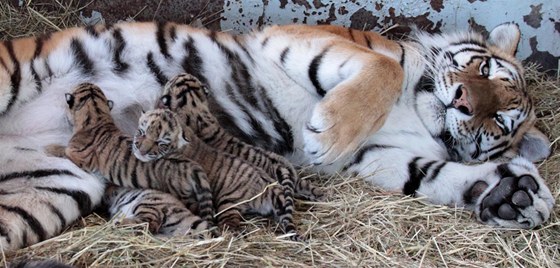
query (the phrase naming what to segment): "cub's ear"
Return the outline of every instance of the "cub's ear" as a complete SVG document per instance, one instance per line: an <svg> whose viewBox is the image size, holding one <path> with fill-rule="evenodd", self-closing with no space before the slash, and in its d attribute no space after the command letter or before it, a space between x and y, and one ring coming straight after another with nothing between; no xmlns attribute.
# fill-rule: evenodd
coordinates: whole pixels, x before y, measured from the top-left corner
<svg viewBox="0 0 560 268"><path fill-rule="evenodd" d="M156 109L157 108L169 108L170 104L171 97L168 95L164 95L162 96L161 96L159 101L158 101Z"/></svg>
<svg viewBox="0 0 560 268"><path fill-rule="evenodd" d="M525 133L519 145L519 154L529 160L533 162L541 161L545 159L549 156L551 152L550 147L550 142L546 135L544 134L536 128L532 127L527 133Z"/></svg>
<svg viewBox="0 0 560 268"><path fill-rule="evenodd" d="M184 132L185 131L181 131L178 138L178 144L177 148L181 148L186 145L190 143L190 142L186 136Z"/></svg>
<svg viewBox="0 0 560 268"><path fill-rule="evenodd" d="M491 31L489 36L488 41L491 45L495 46L501 49L505 52L513 56L514 56L517 50L518 45L520 41L521 34L518 25L514 23L504 23L496 27Z"/></svg>
<svg viewBox="0 0 560 268"><path fill-rule="evenodd" d="M113 106L114 106L114 102L111 100L107 100L107 105L108 105L110 110L112 110Z"/></svg>
<svg viewBox="0 0 560 268"><path fill-rule="evenodd" d="M74 97L73 95L69 93L65 93L66 103L67 103L69 108L71 109L73 107L74 103Z"/></svg>

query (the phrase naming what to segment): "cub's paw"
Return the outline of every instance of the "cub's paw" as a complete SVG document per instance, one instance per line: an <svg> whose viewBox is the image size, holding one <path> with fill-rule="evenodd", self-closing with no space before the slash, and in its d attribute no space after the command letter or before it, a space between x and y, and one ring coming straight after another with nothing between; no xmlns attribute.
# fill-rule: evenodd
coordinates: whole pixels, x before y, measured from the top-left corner
<svg viewBox="0 0 560 268"><path fill-rule="evenodd" d="M47 155L61 158L65 158L66 156L65 151L66 147L62 145L56 144L51 144L44 147L44 150Z"/></svg>
<svg viewBox="0 0 560 268"><path fill-rule="evenodd" d="M542 224L548 220L554 204L554 199L549 190L533 165L527 161L522 159L514 159L511 163L498 166L498 173L500 176L500 180L492 186L488 187L478 200L476 207L476 215L481 222L502 227L515 228L522 228L526 229L535 227Z"/></svg>

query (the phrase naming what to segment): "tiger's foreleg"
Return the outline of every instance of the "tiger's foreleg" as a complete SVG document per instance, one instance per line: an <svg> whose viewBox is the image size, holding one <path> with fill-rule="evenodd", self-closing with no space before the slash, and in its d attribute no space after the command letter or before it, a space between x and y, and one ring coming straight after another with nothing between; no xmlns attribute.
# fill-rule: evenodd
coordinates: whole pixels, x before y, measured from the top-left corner
<svg viewBox="0 0 560 268"><path fill-rule="evenodd" d="M302 127L304 148L309 157L310 162L317 164L329 164L342 157L354 152L371 134L376 132L384 123L389 112L401 93L404 72L398 61L393 58L367 49L357 44L333 35L326 39L319 39L312 42L304 42L292 40L298 44L282 51L278 64L291 79L309 94L316 97L317 101L312 107L310 116Z"/></svg>
<svg viewBox="0 0 560 268"><path fill-rule="evenodd" d="M408 195L424 197L431 203L467 208L474 211L478 220L486 224L510 228L532 228L541 224L549 218L555 201L550 191L539 174L535 166L529 161L521 157L515 158L507 163L487 162L476 165L471 165L419 156L415 154L399 148L389 147L373 147L361 156L360 161L353 164L347 168L348 172L358 174L373 184L389 190L396 190Z"/></svg>
<svg viewBox="0 0 560 268"><path fill-rule="evenodd" d="M305 150L312 158L314 164L329 164L342 157L354 152L369 136L377 131L384 123L391 108L400 94L403 77L403 71L396 61L385 56L367 51L348 57L357 60L347 65L359 65L346 71L347 76L333 86L315 106L311 115L303 130L303 134ZM328 65L322 73L329 77L338 75L345 69L336 63Z"/></svg>

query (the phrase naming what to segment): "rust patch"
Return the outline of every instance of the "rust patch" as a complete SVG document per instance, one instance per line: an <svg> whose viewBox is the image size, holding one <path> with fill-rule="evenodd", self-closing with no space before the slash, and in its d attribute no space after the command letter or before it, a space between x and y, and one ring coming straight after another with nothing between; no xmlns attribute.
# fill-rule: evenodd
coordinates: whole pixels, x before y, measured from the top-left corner
<svg viewBox="0 0 560 268"><path fill-rule="evenodd" d="M306 8L307 9L311 9L311 5L305 0L292 0L292 1L294 4L302 6Z"/></svg>
<svg viewBox="0 0 560 268"><path fill-rule="evenodd" d="M349 13L349 12L346 8L345 6L340 6L338 10L338 12L340 15L344 15Z"/></svg>
<svg viewBox="0 0 560 268"><path fill-rule="evenodd" d="M398 24L401 26L391 29L387 34L388 36L394 38L401 38L409 34L411 30L410 26L415 25L421 29L427 32L432 33L440 33L442 25L442 20L435 22L431 21L428 17L431 13L427 12L421 15L413 17L407 17L401 14L397 16L395 13L395 9L391 7L389 10L389 16L386 16L382 21L382 25L387 26Z"/></svg>
<svg viewBox="0 0 560 268"><path fill-rule="evenodd" d="M560 56L556 57L550 53L546 51L539 51L537 47L538 45L537 37L534 36L529 39L529 41L532 53L529 57L526 58L524 62L532 62L540 64L539 65L538 71L543 71L551 75L555 75L559 67L558 63L560 60Z"/></svg>
<svg viewBox="0 0 560 268"><path fill-rule="evenodd" d="M554 28L556 32L560 33L560 21L556 21L555 19L551 18L548 19L553 23L554 23Z"/></svg>
<svg viewBox="0 0 560 268"><path fill-rule="evenodd" d="M468 21L470 28L475 31L482 34L485 38L488 38L489 34L489 32L486 27L477 23L473 17L470 17Z"/></svg>
<svg viewBox="0 0 560 268"><path fill-rule="evenodd" d="M369 11L364 8L362 8L355 12L354 12L350 18L351 23L350 27L354 29L361 30L371 30L375 28L376 27L380 26L378 23L379 17L375 16Z"/></svg>
<svg viewBox="0 0 560 268"><path fill-rule="evenodd" d="M541 10L543 5L542 3L536 6L532 5L530 5L531 9L531 12L527 15L523 16L523 19L525 23L532 27L536 29L540 27L541 26L542 16Z"/></svg>
<svg viewBox="0 0 560 268"><path fill-rule="evenodd" d="M336 14L335 16L336 9L334 5L335 4L331 4L331 6L329 9L329 15L325 20L321 20L317 21L317 24L330 24L337 19Z"/></svg>
<svg viewBox="0 0 560 268"><path fill-rule="evenodd" d="M379 11L383 8L384 5L381 3L376 2L375 4L375 8L378 12Z"/></svg>
<svg viewBox="0 0 560 268"><path fill-rule="evenodd" d="M313 0L313 4L316 9L323 7L326 7L327 5L328 4L324 4L320 1L322 0Z"/></svg>
<svg viewBox="0 0 560 268"><path fill-rule="evenodd" d="M284 9L286 6L288 2L287 0L280 0L280 9Z"/></svg>
<svg viewBox="0 0 560 268"><path fill-rule="evenodd" d="M430 0L430 5L432 8L434 10L438 12L442 12L440 11L444 8L443 1L444 0Z"/></svg>

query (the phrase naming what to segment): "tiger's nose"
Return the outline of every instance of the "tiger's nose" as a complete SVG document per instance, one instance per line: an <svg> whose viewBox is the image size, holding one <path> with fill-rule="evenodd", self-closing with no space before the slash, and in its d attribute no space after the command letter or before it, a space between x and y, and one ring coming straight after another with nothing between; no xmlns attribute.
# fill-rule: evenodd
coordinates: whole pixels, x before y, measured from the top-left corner
<svg viewBox="0 0 560 268"><path fill-rule="evenodd" d="M471 104L469 103L468 96L468 91L466 90L461 86L457 89L455 96L455 97L452 102L452 105L461 112L467 115L471 115L473 114L473 110Z"/></svg>

